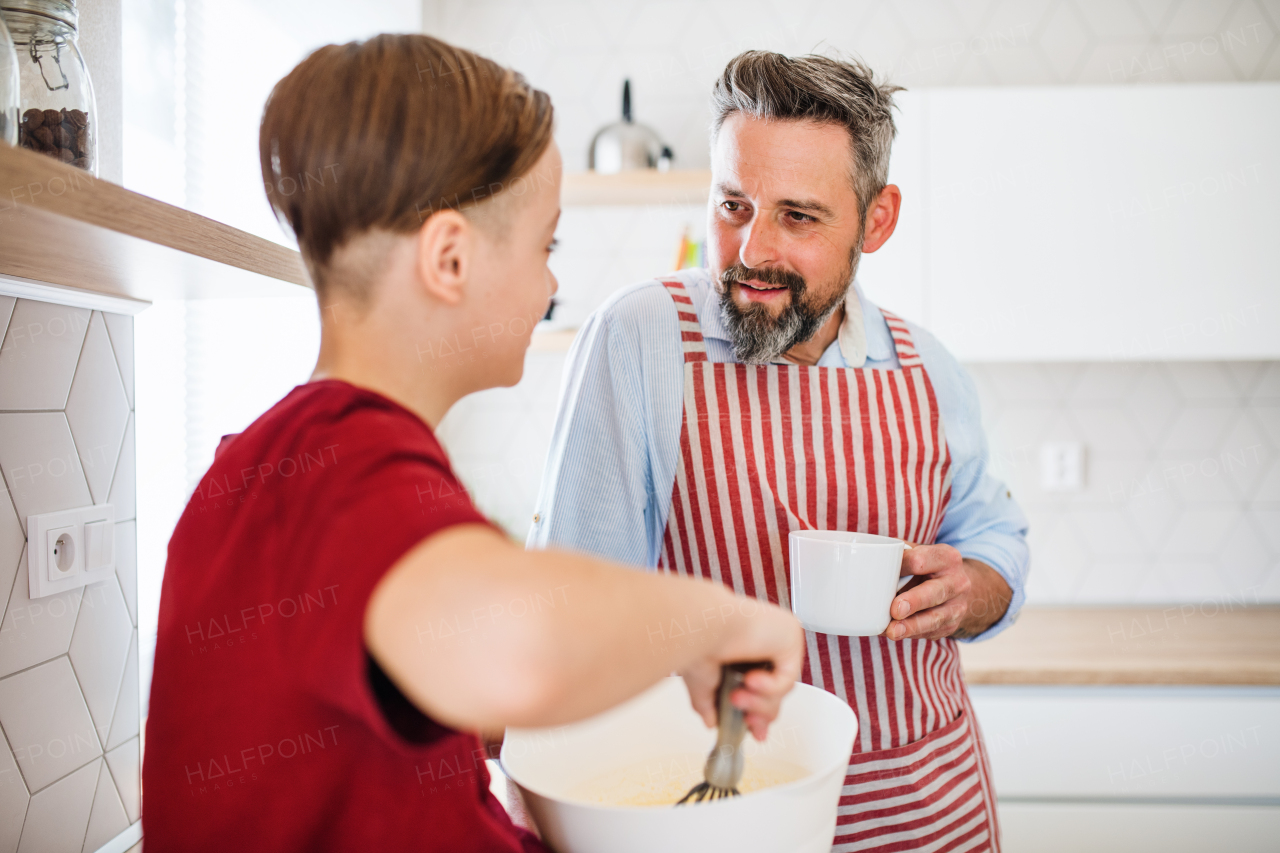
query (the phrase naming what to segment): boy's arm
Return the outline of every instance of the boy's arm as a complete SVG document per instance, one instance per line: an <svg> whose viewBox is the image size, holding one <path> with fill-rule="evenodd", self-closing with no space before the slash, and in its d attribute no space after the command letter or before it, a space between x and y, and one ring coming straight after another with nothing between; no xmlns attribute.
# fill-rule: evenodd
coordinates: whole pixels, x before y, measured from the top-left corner
<svg viewBox="0 0 1280 853"><path fill-rule="evenodd" d="M409 699L433 719L459 729L494 731L509 726L546 726L572 722L614 706L675 671L685 677L695 708L711 726L715 722L714 695L722 662L772 660L774 672L754 671L734 701L748 713L748 726L760 738L801 671L804 636L794 617L774 606L735 596L720 583L640 573L571 552L523 550L486 525L464 524L431 535L393 566L375 589L365 612L364 637L368 650ZM693 627L676 643L663 639L673 618Z"/></svg>

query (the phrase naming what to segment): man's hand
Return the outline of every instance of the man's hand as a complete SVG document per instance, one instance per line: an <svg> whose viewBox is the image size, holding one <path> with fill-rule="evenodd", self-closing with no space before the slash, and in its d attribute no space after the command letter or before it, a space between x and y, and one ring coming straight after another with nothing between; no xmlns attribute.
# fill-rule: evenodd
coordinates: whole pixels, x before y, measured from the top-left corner
<svg viewBox="0 0 1280 853"><path fill-rule="evenodd" d="M1012 594L1009 585L993 568L977 560L963 559L956 549L947 545L914 546L903 554L901 576L916 576L893 601L890 608L891 622L882 635L889 639L900 640L914 637L923 639L964 638L980 634L1001 618L1007 610Z"/></svg>

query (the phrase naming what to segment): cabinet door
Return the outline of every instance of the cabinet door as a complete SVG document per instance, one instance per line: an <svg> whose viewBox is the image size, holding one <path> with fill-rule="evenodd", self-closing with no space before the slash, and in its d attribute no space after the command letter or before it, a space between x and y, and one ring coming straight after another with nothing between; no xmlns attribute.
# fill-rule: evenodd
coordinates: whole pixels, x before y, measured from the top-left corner
<svg viewBox="0 0 1280 853"><path fill-rule="evenodd" d="M1238 806L1074 803L999 803L1003 853L1080 853L1084 851L1121 851L1125 853L1202 853L1220 850L1236 853L1274 853L1280 834L1280 807L1243 805Z"/></svg>
<svg viewBox="0 0 1280 853"><path fill-rule="evenodd" d="M1067 687L975 686L970 691L990 756L996 791L1002 801L1185 802L1280 807L1280 688Z"/></svg>
<svg viewBox="0 0 1280 853"><path fill-rule="evenodd" d="M942 89L928 93L926 169L930 196L925 230L927 251L927 322L963 360L1045 360L1274 358L1280 356L1280 337L1274 334L1280 306L1280 83L1175 86Z"/></svg>
<svg viewBox="0 0 1280 853"><path fill-rule="evenodd" d="M856 278L872 302L912 321L925 323L925 261L924 226L927 213L927 189L925 179L925 113L929 97L928 93L900 92L895 97L897 112L895 119L897 132L890 161L889 182L898 185L902 194L902 204L897 227L889 240L874 253L863 253Z"/></svg>

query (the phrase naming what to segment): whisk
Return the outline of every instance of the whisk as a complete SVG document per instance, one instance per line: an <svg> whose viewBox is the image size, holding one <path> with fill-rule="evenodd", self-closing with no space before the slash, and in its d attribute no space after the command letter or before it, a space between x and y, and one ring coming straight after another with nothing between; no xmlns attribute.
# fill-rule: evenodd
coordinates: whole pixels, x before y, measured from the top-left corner
<svg viewBox="0 0 1280 853"><path fill-rule="evenodd" d="M759 668L772 670L772 662L728 664L722 667L721 681L717 693L718 730L716 743L709 755L704 768L705 781L693 787L676 805L740 796L737 786L741 780L744 768L744 756L741 748L746 730L744 713L729 701L733 691L742 686L747 672Z"/></svg>

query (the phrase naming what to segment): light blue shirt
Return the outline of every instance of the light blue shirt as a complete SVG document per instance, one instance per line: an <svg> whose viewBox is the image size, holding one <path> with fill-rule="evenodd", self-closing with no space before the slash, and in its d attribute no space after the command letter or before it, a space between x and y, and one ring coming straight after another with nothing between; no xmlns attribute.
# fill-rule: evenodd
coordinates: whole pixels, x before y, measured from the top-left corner
<svg viewBox="0 0 1280 853"><path fill-rule="evenodd" d="M620 289L584 323L568 355L556 420L528 545L574 548L640 567L657 567L678 462L683 409L684 359L677 314L668 291L655 280ZM991 475L976 389L967 373L931 334L908 322L915 344L933 385L950 452L953 477L951 496L939 529L938 542L955 546L963 556L990 564L1008 583L1014 594L1005 617L975 639L988 639L1012 624L1023 603L1028 569L1027 520L1004 484ZM856 280L846 304L846 324L818 361L819 367L899 368L891 334L880 310L865 299ZM719 299L707 270L685 270L676 274L685 284L697 312L710 362L736 362L719 309Z"/></svg>

